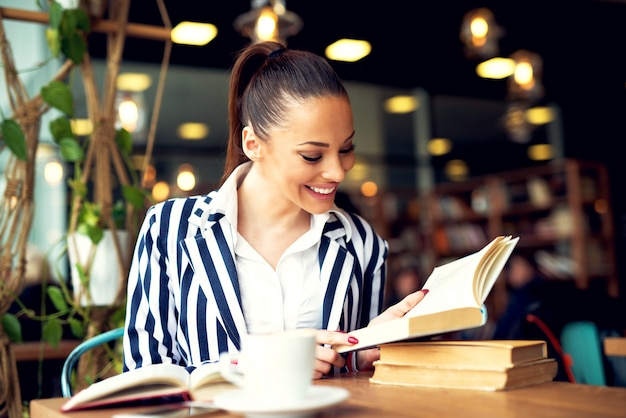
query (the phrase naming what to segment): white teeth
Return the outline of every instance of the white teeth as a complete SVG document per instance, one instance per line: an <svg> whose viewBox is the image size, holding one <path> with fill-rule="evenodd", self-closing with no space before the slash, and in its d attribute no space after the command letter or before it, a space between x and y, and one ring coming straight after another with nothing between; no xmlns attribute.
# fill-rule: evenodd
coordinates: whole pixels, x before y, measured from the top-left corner
<svg viewBox="0 0 626 418"><path fill-rule="evenodd" d="M317 193L326 195L331 193L335 190L334 186L333 188L323 188L325 189L313 187L309 187L309 188Z"/></svg>

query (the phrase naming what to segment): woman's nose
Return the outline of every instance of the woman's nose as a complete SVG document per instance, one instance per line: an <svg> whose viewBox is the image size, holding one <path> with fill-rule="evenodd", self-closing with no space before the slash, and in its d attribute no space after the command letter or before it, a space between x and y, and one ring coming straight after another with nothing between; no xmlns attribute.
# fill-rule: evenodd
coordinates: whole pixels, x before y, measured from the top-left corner
<svg viewBox="0 0 626 418"><path fill-rule="evenodd" d="M322 177L326 180L339 183L343 181L348 170L344 165L344 161L340 158L327 158L324 162Z"/></svg>

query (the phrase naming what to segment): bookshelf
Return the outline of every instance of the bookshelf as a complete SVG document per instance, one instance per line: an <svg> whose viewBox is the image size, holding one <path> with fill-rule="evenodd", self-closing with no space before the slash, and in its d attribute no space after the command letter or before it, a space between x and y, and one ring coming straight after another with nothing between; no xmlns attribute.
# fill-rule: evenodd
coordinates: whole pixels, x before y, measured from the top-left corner
<svg viewBox="0 0 626 418"><path fill-rule="evenodd" d="M429 264L426 270L479 249L495 236L508 234L521 237L517 249L532 253L549 277L556 280L573 280L579 289L598 288L613 298L619 295L619 283L616 270L614 226L610 203L609 177L605 166L599 163L570 159L564 159L532 167L474 178L462 183L437 184L424 197L426 213L420 222L423 235L432 237L426 251ZM499 280L492 291L489 308L496 318L504 311L507 303L505 281Z"/></svg>

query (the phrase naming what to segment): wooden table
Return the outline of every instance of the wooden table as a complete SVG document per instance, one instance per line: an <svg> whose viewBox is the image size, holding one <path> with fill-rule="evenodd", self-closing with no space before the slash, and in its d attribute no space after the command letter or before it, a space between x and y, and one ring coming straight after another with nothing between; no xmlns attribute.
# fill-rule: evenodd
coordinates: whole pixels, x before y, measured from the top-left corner
<svg viewBox="0 0 626 418"><path fill-rule="evenodd" d="M317 381L313 384L343 387L351 392L350 398L344 402L323 411L317 417L445 417L450 416L479 417L492 416L501 418L512 417L626 417L626 388L584 385L564 382L551 382L504 392L487 392L468 390L456 390L417 388L373 384L369 382L370 373L361 372L348 374ZM67 400L62 398L31 400L30 408L31 418L98 418L111 417L114 413L127 412L132 408L82 411L62 414L58 409ZM234 416L222 411L217 411L194 416L210 418ZM151 409L155 407L136 407L133 411Z"/></svg>

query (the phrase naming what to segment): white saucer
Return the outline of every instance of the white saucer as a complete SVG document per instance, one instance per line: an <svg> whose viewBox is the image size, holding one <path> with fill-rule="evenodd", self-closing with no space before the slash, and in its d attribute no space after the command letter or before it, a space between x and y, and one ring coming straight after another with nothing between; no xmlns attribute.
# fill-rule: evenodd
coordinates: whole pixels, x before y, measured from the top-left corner
<svg viewBox="0 0 626 418"><path fill-rule="evenodd" d="M284 405L279 405L266 403L260 404L249 399L247 394L242 390L239 389L226 391L219 394L214 398L214 406L233 413L243 414L247 417L264 417L271 416L292 417L303 417L312 416L315 412L339 403L348 398L350 394L346 389L326 386L317 386L313 385L310 389L308 394L305 400L298 404Z"/></svg>

